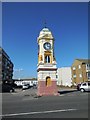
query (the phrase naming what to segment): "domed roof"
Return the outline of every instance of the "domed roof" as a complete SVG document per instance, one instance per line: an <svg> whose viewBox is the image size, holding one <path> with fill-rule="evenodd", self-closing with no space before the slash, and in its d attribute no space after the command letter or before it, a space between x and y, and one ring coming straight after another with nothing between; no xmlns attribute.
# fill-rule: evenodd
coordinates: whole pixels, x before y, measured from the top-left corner
<svg viewBox="0 0 90 120"><path fill-rule="evenodd" d="M51 31L47 28L45 28L47 27L43 28L40 32L39 36L46 35L44 34L49 34L50 35L51 34L52 35Z"/></svg>
<svg viewBox="0 0 90 120"><path fill-rule="evenodd" d="M44 32L50 32L48 28L47 29L46 27L41 30Z"/></svg>
<svg viewBox="0 0 90 120"><path fill-rule="evenodd" d="M40 31L38 39L40 39L44 38L53 39L52 32L46 27L45 27Z"/></svg>

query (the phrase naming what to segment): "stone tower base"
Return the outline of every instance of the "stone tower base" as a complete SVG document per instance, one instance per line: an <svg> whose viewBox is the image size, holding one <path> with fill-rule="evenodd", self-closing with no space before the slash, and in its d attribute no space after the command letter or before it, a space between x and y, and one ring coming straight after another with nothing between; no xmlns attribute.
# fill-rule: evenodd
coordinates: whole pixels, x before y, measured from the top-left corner
<svg viewBox="0 0 90 120"><path fill-rule="evenodd" d="M45 81L38 81L38 91L37 95L40 96L46 96L55 95L53 96L59 95L57 88L56 81L53 80L51 86L46 86L46 85Z"/></svg>

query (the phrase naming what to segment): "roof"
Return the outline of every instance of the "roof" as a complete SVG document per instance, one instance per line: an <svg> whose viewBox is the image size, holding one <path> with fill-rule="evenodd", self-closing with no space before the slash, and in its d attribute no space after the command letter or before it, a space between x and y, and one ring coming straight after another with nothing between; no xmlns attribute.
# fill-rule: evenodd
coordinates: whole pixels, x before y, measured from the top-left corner
<svg viewBox="0 0 90 120"><path fill-rule="evenodd" d="M0 47L0 54L3 54L9 61L10 59L10 58L7 54L4 49Z"/></svg>
<svg viewBox="0 0 90 120"><path fill-rule="evenodd" d="M43 38L51 39L54 40L52 33L47 27L45 27L40 31L38 39L39 40Z"/></svg>
<svg viewBox="0 0 90 120"><path fill-rule="evenodd" d="M50 32L50 30L49 29L45 27L46 28L44 28L40 31L46 32Z"/></svg>
<svg viewBox="0 0 90 120"><path fill-rule="evenodd" d="M90 64L90 59L75 59L72 65L72 66L80 64Z"/></svg>
<svg viewBox="0 0 90 120"><path fill-rule="evenodd" d="M90 59L75 59L83 63L90 63Z"/></svg>

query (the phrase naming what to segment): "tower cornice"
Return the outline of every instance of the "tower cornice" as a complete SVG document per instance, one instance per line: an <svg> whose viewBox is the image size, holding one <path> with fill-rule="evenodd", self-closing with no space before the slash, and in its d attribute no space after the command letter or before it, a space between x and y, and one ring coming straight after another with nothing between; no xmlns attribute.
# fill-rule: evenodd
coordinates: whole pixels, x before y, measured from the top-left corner
<svg viewBox="0 0 90 120"><path fill-rule="evenodd" d="M39 68L38 67L37 72L42 71L56 71L58 69L56 68Z"/></svg>
<svg viewBox="0 0 90 120"><path fill-rule="evenodd" d="M53 40L54 42L54 38L50 38L42 37L38 37L37 41L38 39L38 42L43 39L48 40Z"/></svg>

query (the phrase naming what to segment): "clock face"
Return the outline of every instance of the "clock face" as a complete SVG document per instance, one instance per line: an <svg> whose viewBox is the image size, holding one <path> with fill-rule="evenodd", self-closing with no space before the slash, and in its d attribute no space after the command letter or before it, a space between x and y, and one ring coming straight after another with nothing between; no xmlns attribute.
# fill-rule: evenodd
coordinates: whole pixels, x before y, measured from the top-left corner
<svg viewBox="0 0 90 120"><path fill-rule="evenodd" d="M44 43L44 49L49 50L51 49L51 44L49 42L45 42L47 43Z"/></svg>

